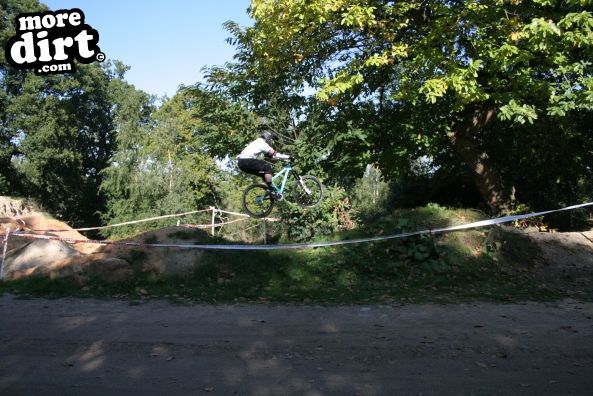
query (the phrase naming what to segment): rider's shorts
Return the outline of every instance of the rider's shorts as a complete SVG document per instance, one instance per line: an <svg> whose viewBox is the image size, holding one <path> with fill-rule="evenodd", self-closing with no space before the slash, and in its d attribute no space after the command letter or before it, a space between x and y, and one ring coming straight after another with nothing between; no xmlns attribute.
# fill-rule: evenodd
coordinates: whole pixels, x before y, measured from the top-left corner
<svg viewBox="0 0 593 396"><path fill-rule="evenodd" d="M239 169L246 173L256 175L262 176L267 173L268 174L272 174L272 166L267 162L262 160L254 159L250 159L238 158L238 165Z"/></svg>

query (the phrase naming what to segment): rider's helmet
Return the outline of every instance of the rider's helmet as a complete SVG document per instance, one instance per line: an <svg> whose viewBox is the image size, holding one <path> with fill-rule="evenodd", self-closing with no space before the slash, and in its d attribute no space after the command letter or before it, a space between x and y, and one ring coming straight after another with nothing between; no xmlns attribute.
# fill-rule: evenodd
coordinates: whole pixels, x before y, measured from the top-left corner
<svg viewBox="0 0 593 396"><path fill-rule="evenodd" d="M274 140L274 136L271 131L265 130L261 132L260 137L262 138L269 144Z"/></svg>

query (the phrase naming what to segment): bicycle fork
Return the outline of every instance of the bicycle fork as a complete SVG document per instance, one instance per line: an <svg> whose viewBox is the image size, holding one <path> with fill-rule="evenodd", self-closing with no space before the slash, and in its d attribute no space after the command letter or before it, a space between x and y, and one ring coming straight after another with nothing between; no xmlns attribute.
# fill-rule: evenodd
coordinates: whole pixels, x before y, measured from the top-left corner
<svg viewBox="0 0 593 396"><path fill-rule="evenodd" d="M303 183L303 179L299 174L298 178L298 182L299 184L306 193L307 195L311 195L311 190L307 188L304 182Z"/></svg>

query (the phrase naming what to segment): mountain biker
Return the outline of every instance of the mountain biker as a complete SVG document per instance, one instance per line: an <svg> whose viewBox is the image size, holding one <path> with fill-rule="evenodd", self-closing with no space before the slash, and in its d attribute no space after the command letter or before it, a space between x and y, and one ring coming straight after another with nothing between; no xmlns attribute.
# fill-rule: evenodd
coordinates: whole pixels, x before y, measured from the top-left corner
<svg viewBox="0 0 593 396"><path fill-rule="evenodd" d="M272 166L267 162L257 158L262 154L266 157L272 159L292 159L291 155L282 154L273 149L271 145L274 139L274 135L268 130L261 132L260 137L248 144L237 157L238 161L238 166L240 170L246 173L261 176L268 187L268 190L273 199L279 199L280 195L276 190L272 184Z"/></svg>

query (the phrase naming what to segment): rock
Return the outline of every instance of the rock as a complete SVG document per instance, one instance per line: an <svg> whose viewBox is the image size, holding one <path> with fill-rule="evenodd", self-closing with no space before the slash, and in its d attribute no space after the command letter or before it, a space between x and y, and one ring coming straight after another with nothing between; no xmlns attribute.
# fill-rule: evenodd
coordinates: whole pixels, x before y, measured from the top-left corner
<svg viewBox="0 0 593 396"><path fill-rule="evenodd" d="M48 267L57 261L82 255L67 243L60 241L38 239L28 243L7 253L4 265L4 275L6 279L14 279L34 273L37 269Z"/></svg>
<svg viewBox="0 0 593 396"><path fill-rule="evenodd" d="M190 249L170 248L161 248L157 249L150 249L143 267L149 270L146 272L153 272L159 276L176 275L186 276L191 274L194 270L196 265L200 260L203 254L203 251Z"/></svg>
<svg viewBox="0 0 593 396"><path fill-rule="evenodd" d="M45 240L36 240L18 248L10 251L6 258L5 263L4 275L6 279L16 279L28 276L46 276L51 279L62 278L68 278L81 285L85 284L90 278L97 278L109 282L119 282L129 280L133 277L134 273L131 265L124 259L97 254L82 254L67 243L61 241Z"/></svg>

